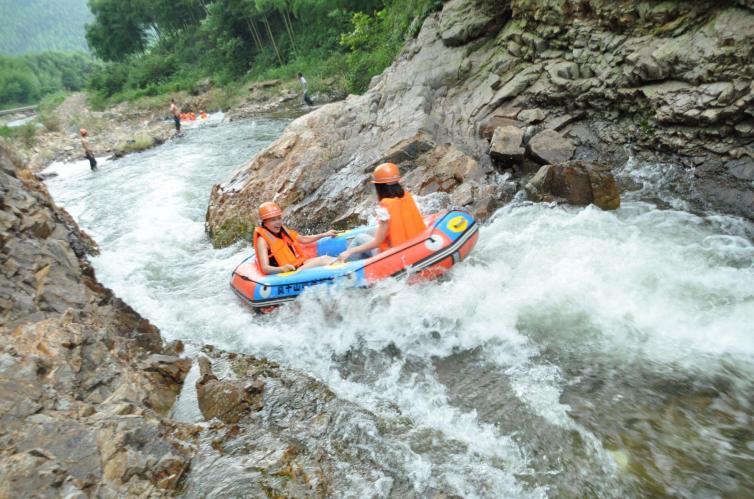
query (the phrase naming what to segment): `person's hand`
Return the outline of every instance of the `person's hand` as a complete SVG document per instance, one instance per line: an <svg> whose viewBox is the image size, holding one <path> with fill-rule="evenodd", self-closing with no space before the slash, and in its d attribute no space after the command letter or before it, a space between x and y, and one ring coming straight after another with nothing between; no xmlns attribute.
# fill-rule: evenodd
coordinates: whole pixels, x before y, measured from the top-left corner
<svg viewBox="0 0 754 499"><path fill-rule="evenodd" d="M343 263L352 255L349 251L350 250L345 250L337 257L336 262Z"/></svg>
<svg viewBox="0 0 754 499"><path fill-rule="evenodd" d="M282 266L281 265L282 272L280 273L295 271L296 269L296 267L294 265L290 264L286 264Z"/></svg>
<svg viewBox="0 0 754 499"><path fill-rule="evenodd" d="M331 229L323 234L323 237L336 237L338 233L338 231Z"/></svg>

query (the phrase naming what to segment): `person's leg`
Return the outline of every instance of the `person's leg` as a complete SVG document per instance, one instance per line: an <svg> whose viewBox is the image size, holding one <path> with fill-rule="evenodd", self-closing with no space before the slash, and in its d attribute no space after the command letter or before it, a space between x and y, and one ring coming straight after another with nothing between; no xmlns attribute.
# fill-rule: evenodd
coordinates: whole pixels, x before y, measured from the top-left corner
<svg viewBox="0 0 754 499"><path fill-rule="evenodd" d="M306 260L302 266L297 269L302 270L315 267L324 266L328 265L332 263L336 260L335 257L325 255L317 257Z"/></svg>
<svg viewBox="0 0 754 499"><path fill-rule="evenodd" d="M92 170L96 170L97 168L97 164L96 159L91 153L87 153L86 156L90 163L90 169Z"/></svg>
<svg viewBox="0 0 754 499"><path fill-rule="evenodd" d="M180 132L180 120L178 117L174 117L175 127L176 131L179 132Z"/></svg>

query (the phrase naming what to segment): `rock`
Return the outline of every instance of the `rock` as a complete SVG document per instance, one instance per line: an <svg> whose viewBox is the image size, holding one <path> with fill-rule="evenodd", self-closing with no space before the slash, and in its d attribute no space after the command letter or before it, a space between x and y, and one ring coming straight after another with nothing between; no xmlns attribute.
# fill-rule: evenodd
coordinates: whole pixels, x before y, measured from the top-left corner
<svg viewBox="0 0 754 499"><path fill-rule="evenodd" d="M593 203L601 208L606 210L617 209L620 205L620 198L616 183L608 167L604 165L574 161L559 165L543 165L525 187L528 198L535 201L544 201L549 202L561 200L573 205L584 206Z"/></svg>
<svg viewBox="0 0 754 499"><path fill-rule="evenodd" d="M175 432L180 423L167 423L158 413L167 414L181 388L188 361L163 354L159 332L98 282L86 256L97 248L93 241L77 228L69 214L56 207L36 177L25 174L17 159L0 142L0 189L3 193L0 214L3 252L0 256L0 302L4 311L0 318L0 476L0 497L86 497L93 493L107 497L162 496L175 489L192 456L194 448Z"/></svg>
<svg viewBox="0 0 754 499"><path fill-rule="evenodd" d="M572 123L576 121L582 117L584 113L582 111L581 113L567 114L546 120L546 127L556 131L560 131Z"/></svg>
<svg viewBox="0 0 754 499"><path fill-rule="evenodd" d="M604 210L612 210L620 208L620 193L615 179L607 165L595 163L589 163L573 162L573 164L580 164L584 166L588 172L592 194L594 204Z"/></svg>
<svg viewBox="0 0 754 499"><path fill-rule="evenodd" d="M197 380L196 385L199 407L204 418L208 420L216 418L227 424L236 423L250 411L259 411L262 407L262 400L263 386L255 382L247 386L240 382L232 380L218 380L211 371L211 363L204 357L200 364L201 377Z"/></svg>
<svg viewBox="0 0 754 499"><path fill-rule="evenodd" d="M497 128L502 127L512 126L514 127L521 124L520 122L514 119L497 115L493 115L482 121L479 126L479 133L481 137L491 142L494 133Z"/></svg>
<svg viewBox="0 0 754 499"><path fill-rule="evenodd" d="M504 13L492 0L451 0L444 5L440 18L440 32L443 43L448 46L455 46L462 45L487 33L496 31L505 20Z"/></svg>
<svg viewBox="0 0 754 499"><path fill-rule="evenodd" d="M538 108L522 110L518 115L518 119L523 122L529 124L539 123L545 119L546 115L544 111Z"/></svg>
<svg viewBox="0 0 754 499"><path fill-rule="evenodd" d="M527 146L527 152L530 157L544 164L548 164L560 163L569 160L573 155L575 148L571 142L553 130L543 130L532 137Z"/></svg>
<svg viewBox="0 0 754 499"><path fill-rule="evenodd" d="M491 143L490 150L490 155L504 163L519 162L523 160L525 150L522 146L524 131L518 127L510 126L496 127Z"/></svg>
<svg viewBox="0 0 754 499"><path fill-rule="evenodd" d="M259 82L253 83L249 88L249 92L253 92L267 88L273 87L281 84L281 80L277 79L267 80Z"/></svg>

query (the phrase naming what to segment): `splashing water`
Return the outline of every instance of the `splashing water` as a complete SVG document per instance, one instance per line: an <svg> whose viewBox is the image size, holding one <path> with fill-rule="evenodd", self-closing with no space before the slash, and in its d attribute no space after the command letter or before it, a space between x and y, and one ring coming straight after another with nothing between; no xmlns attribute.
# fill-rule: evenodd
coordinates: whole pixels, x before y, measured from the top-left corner
<svg viewBox="0 0 754 499"><path fill-rule="evenodd" d="M729 216L689 212L677 192L681 183L685 194L694 191L683 170L672 165L627 164L618 170L620 183L633 186L616 212L528 203L519 199L499 211L482 229L473 255L441 281L411 286L388 280L369 290L347 291L331 287L308 290L297 303L266 317L255 316L241 305L228 287L229 272L252 249L245 243L214 251L204 233L204 215L211 185L229 178L237 167L280 134L285 121L260 120L205 125L158 148L106 164L94 174L84 165L53 165L60 176L47 181L53 195L101 245L102 254L92 260L100 280L161 329L164 336L263 356L321 379L337 393L389 421L411 421L406 442L386 441L374 449L396 477L408 479L415 496L434 489L466 497L491 497L697 495L744 495L754 488L751 466L754 455L754 251L751 223ZM353 483L343 496L390 496L390 479L369 483Z"/></svg>

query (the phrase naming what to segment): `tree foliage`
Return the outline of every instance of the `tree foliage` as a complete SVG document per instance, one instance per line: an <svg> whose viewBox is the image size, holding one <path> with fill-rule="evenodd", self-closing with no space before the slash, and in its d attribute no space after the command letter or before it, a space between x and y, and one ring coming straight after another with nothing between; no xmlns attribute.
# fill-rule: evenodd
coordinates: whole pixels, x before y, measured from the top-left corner
<svg viewBox="0 0 754 499"><path fill-rule="evenodd" d="M87 51L87 46L84 34L84 25L92 20L92 16L87 6L87 0L0 0L0 16L2 20L2 28L0 32L0 53L8 55L18 55L26 53L37 53L47 51Z"/></svg>
<svg viewBox="0 0 754 499"><path fill-rule="evenodd" d="M88 75L95 63L91 57L82 53L42 53L16 57L0 56L0 106L20 105L34 103L46 95L63 90L73 91L83 89L87 82Z"/></svg>
<svg viewBox="0 0 754 499"><path fill-rule="evenodd" d="M430 12L443 6L440 0L88 0L95 20L87 29L87 39L97 55L110 63L96 72L91 81L92 87L106 97L125 90L147 94L190 86L203 76L212 76L221 82L236 79L248 73L263 74L275 68L291 67L291 77L296 68L313 68L322 76L337 76L326 72L341 72L351 91L363 91L371 77L387 66L408 37L415 35L422 20Z"/></svg>

